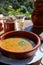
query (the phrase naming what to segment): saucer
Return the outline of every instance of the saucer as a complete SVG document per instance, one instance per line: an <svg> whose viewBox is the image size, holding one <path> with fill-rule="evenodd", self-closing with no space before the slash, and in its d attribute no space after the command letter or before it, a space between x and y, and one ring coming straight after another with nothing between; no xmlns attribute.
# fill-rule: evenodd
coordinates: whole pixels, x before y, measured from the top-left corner
<svg viewBox="0 0 43 65"><path fill-rule="evenodd" d="M8 57L3 56L0 52L0 62L5 63L5 64L10 64L10 65L26 65L26 64L28 65L36 62L39 61L43 57L43 52L41 51L42 50L42 45L41 48L38 48L37 52L36 52L36 54L34 55L33 59L32 57L31 58L23 59L22 60L16 59L14 58L13 60L12 58L8 58ZM40 50L41 49L41 50Z"/></svg>

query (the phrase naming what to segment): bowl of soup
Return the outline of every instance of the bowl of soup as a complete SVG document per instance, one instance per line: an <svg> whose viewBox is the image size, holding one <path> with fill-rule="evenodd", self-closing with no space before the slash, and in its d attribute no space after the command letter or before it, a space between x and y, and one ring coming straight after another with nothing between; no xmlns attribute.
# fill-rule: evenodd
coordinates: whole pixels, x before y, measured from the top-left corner
<svg viewBox="0 0 43 65"><path fill-rule="evenodd" d="M13 58L17 58L21 59L22 58L26 58L34 56L36 52L40 45L40 39L37 35L32 32L20 31L11 31L9 32L8 32L2 35L1 39L0 48L2 54L8 57Z"/></svg>

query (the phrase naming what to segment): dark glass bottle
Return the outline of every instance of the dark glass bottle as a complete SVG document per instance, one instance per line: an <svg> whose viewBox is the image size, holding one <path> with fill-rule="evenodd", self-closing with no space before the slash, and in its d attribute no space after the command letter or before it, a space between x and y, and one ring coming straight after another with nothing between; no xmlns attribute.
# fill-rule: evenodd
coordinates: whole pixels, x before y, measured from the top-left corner
<svg viewBox="0 0 43 65"><path fill-rule="evenodd" d="M32 20L34 27L39 28L43 28L43 0L34 0L34 10L32 16Z"/></svg>

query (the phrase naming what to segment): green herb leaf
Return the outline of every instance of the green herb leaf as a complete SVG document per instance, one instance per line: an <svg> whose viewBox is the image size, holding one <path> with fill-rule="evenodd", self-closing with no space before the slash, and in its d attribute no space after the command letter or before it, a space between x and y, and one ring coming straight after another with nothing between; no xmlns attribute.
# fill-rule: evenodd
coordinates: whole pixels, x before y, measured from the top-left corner
<svg viewBox="0 0 43 65"><path fill-rule="evenodd" d="M24 45L26 45L25 41L22 40L18 43L23 46Z"/></svg>

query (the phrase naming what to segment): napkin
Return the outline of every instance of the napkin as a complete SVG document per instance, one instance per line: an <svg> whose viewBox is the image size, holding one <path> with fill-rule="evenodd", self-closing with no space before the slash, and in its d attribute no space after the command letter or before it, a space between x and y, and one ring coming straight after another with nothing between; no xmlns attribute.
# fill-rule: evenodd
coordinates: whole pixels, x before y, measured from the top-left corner
<svg viewBox="0 0 43 65"><path fill-rule="evenodd" d="M41 40L43 41L43 32L39 35Z"/></svg>

